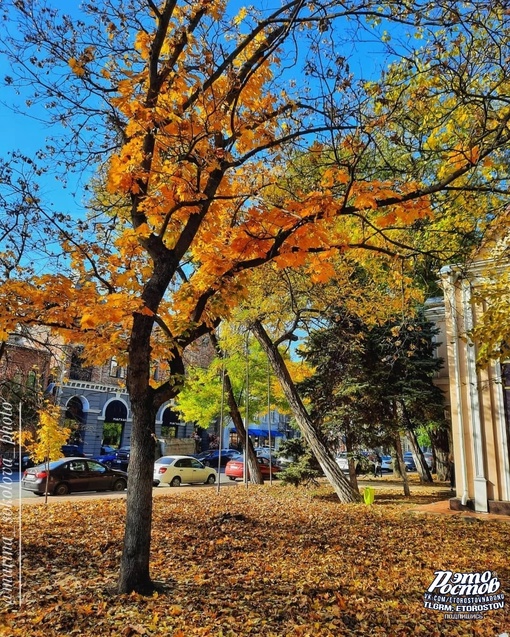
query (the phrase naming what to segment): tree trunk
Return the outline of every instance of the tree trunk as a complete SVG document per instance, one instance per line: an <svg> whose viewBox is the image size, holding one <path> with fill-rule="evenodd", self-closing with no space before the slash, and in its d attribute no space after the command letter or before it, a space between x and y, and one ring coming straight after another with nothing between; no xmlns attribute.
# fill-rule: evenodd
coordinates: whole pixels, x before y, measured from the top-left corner
<svg viewBox="0 0 510 637"><path fill-rule="evenodd" d="M402 478L404 494L407 498L411 495L410 491L408 478L407 471L403 457L402 444L401 446L400 436L397 432L394 439L394 443L396 454L397 466L398 464L400 474Z"/></svg>
<svg viewBox="0 0 510 637"><path fill-rule="evenodd" d="M227 372L225 370L224 379L230 415L235 426L237 435L241 442L244 452L245 461L247 464L249 479L253 484L263 484L264 482L252 442L248 436L248 449L246 449L246 429L243 422L234 393L231 381ZM215 334L211 332L210 339L218 355L223 358L224 354L221 348L218 340Z"/></svg>
<svg viewBox="0 0 510 637"><path fill-rule="evenodd" d="M127 493L127 506L124 541L118 585L118 593L129 593L133 591L146 595L155 589L149 572L153 498L152 492L155 446L155 414L150 401L130 396L133 416L132 434L130 444L129 473Z"/></svg>
<svg viewBox="0 0 510 637"><path fill-rule="evenodd" d="M274 372L278 378L301 432L318 460L325 475L332 485L338 497L342 503L361 502L361 496L351 485L336 462L320 431L313 424L304 406L287 369L284 361L277 348L272 342L260 322L256 321L250 328L268 357Z"/></svg>
<svg viewBox="0 0 510 637"><path fill-rule="evenodd" d="M420 447L415 433L413 429L408 429L407 433L407 437L412 448L414 458L415 458L417 470L422 483L433 483L433 479L429 469L422 451Z"/></svg>
<svg viewBox="0 0 510 637"><path fill-rule="evenodd" d="M434 450L434 460L436 468L437 479L440 481L451 481L451 469L452 467L450 459L450 453L445 451L441 449L436 449L438 450Z"/></svg>
<svg viewBox="0 0 510 637"><path fill-rule="evenodd" d="M394 477L398 479L403 479L402 473L399 462L397 454L397 452L394 446L393 445L390 452L392 460L392 464L393 472Z"/></svg>
<svg viewBox="0 0 510 637"><path fill-rule="evenodd" d="M359 488L357 479L356 460L352 457L353 447L351 437L347 435L345 440L345 444L347 452L348 463L349 471L349 479L351 486L354 490L359 491Z"/></svg>
<svg viewBox="0 0 510 637"><path fill-rule="evenodd" d="M128 352L129 356L127 382L132 411L132 428L130 444L129 473L127 492L125 532L118 584L118 593L129 593L133 591L143 594L149 594L154 588L149 571L152 518L152 488L155 453L155 422L156 410L154 390L150 387L150 342L153 324L152 317L135 313Z"/></svg>
<svg viewBox="0 0 510 637"><path fill-rule="evenodd" d="M450 446L450 439L448 426L440 426L434 429L429 433L432 443L437 476L439 481L448 481L451 479Z"/></svg>
<svg viewBox="0 0 510 637"><path fill-rule="evenodd" d="M247 462L249 481L255 484L263 484L263 479L252 442L248 436L248 449L246 449L246 442L247 438L246 431L237 403L229 377L225 373L225 384L227 395L227 399L232 420L244 451L245 462Z"/></svg>
<svg viewBox="0 0 510 637"><path fill-rule="evenodd" d="M422 451L419 445L415 431L407 410L405 402L401 401L400 405L403 423L406 431L408 440L412 448L413 456L415 461L418 474L422 483L432 483L433 481L431 474Z"/></svg>

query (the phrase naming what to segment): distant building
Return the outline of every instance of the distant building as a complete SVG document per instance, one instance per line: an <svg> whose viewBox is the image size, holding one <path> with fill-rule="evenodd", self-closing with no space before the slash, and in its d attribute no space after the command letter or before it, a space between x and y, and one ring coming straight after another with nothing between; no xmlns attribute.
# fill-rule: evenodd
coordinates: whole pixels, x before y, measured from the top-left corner
<svg viewBox="0 0 510 637"><path fill-rule="evenodd" d="M297 431L290 426L290 417L275 410L271 410L269 419L270 427L268 425L268 418L267 413L261 417L260 422L248 424L248 434L256 446L268 446L270 441L272 447L277 449L281 441L301 435ZM230 446L237 448L241 447L236 431L235 427L230 421L223 433L223 447L227 448Z"/></svg>
<svg viewBox="0 0 510 637"><path fill-rule="evenodd" d="M86 455L98 455L103 444L115 446L126 446L130 445L132 426L132 415L129 397L125 387L126 369L118 364L115 358L110 359L109 363L102 366L89 367L84 365L81 355L82 351L80 347L75 347L70 350L67 366L68 371L59 389L59 403L66 409L65 416L73 426L73 438L70 442L77 443ZM172 400L162 406L157 412L155 433L158 438L173 439L191 439L194 431L194 423L184 423L174 410ZM190 356L197 360L210 360L210 351L206 340L191 349ZM157 379L159 370L155 369L154 374Z"/></svg>
<svg viewBox="0 0 510 637"><path fill-rule="evenodd" d="M0 386L5 386L7 382L17 384L21 387L35 388L44 388L47 384L50 377L53 358L52 351L52 345L49 341L47 332L40 330L31 339L26 332L20 330L10 335L0 361Z"/></svg>
<svg viewBox="0 0 510 637"><path fill-rule="evenodd" d="M64 411L67 422L73 432L69 442L77 445L89 456L100 455L101 445L124 446L130 445L132 425L131 405L125 386L126 370L113 357L104 366L86 366L82 357L83 349L79 346L66 345L45 328L33 328L29 330L16 332L10 336L0 361L0 391L4 387L3 396L8 385L15 384L20 388L19 395L31 388L35 393L40 391L60 404ZM181 421L170 400L160 408L156 417L156 437L169 439L192 439L195 425ZM189 355L194 361L203 364L210 362L212 354L206 338L191 348ZM154 374L157 379L159 370L155 369Z"/></svg>

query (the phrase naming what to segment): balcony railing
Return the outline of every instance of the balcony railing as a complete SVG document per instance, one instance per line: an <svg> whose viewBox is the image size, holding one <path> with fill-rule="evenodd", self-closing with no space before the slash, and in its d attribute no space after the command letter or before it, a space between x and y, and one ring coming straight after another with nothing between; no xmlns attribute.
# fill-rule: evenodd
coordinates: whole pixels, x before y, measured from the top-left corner
<svg viewBox="0 0 510 637"><path fill-rule="evenodd" d="M90 391L109 392L116 391L114 392L127 393L123 390L116 384L108 385L91 381L75 380L69 380L63 382L62 388L69 388L86 390Z"/></svg>

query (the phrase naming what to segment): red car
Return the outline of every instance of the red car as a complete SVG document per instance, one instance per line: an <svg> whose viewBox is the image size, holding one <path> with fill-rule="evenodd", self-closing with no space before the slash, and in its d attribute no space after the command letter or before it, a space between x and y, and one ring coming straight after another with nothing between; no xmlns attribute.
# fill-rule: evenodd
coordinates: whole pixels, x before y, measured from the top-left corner
<svg viewBox="0 0 510 637"><path fill-rule="evenodd" d="M244 477L244 456L239 456L238 458L234 458L226 464L225 475L231 480L235 480ZM263 478L270 478L270 469L273 477L282 469L273 462L270 468L269 458L257 457L257 461L260 467Z"/></svg>

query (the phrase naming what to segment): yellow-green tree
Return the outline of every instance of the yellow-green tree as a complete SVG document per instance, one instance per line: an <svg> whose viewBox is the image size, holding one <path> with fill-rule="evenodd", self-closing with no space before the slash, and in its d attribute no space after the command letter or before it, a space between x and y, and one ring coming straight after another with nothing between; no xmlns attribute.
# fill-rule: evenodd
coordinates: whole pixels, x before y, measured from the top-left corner
<svg viewBox="0 0 510 637"><path fill-rule="evenodd" d="M25 445L32 459L36 462L49 462L63 457L61 448L67 441L72 431L63 425L62 411L59 406L47 401L45 401L39 412L39 426L35 435L32 441L26 441Z"/></svg>
<svg viewBox="0 0 510 637"><path fill-rule="evenodd" d="M23 443L33 461L37 464L45 464L48 474L50 462L62 457L62 445L66 444L71 433L71 430L63 424L63 413L59 406L49 401L44 401L39 411L39 424L36 430L35 434L31 432L24 432ZM46 481L46 499L48 494L48 475Z"/></svg>

